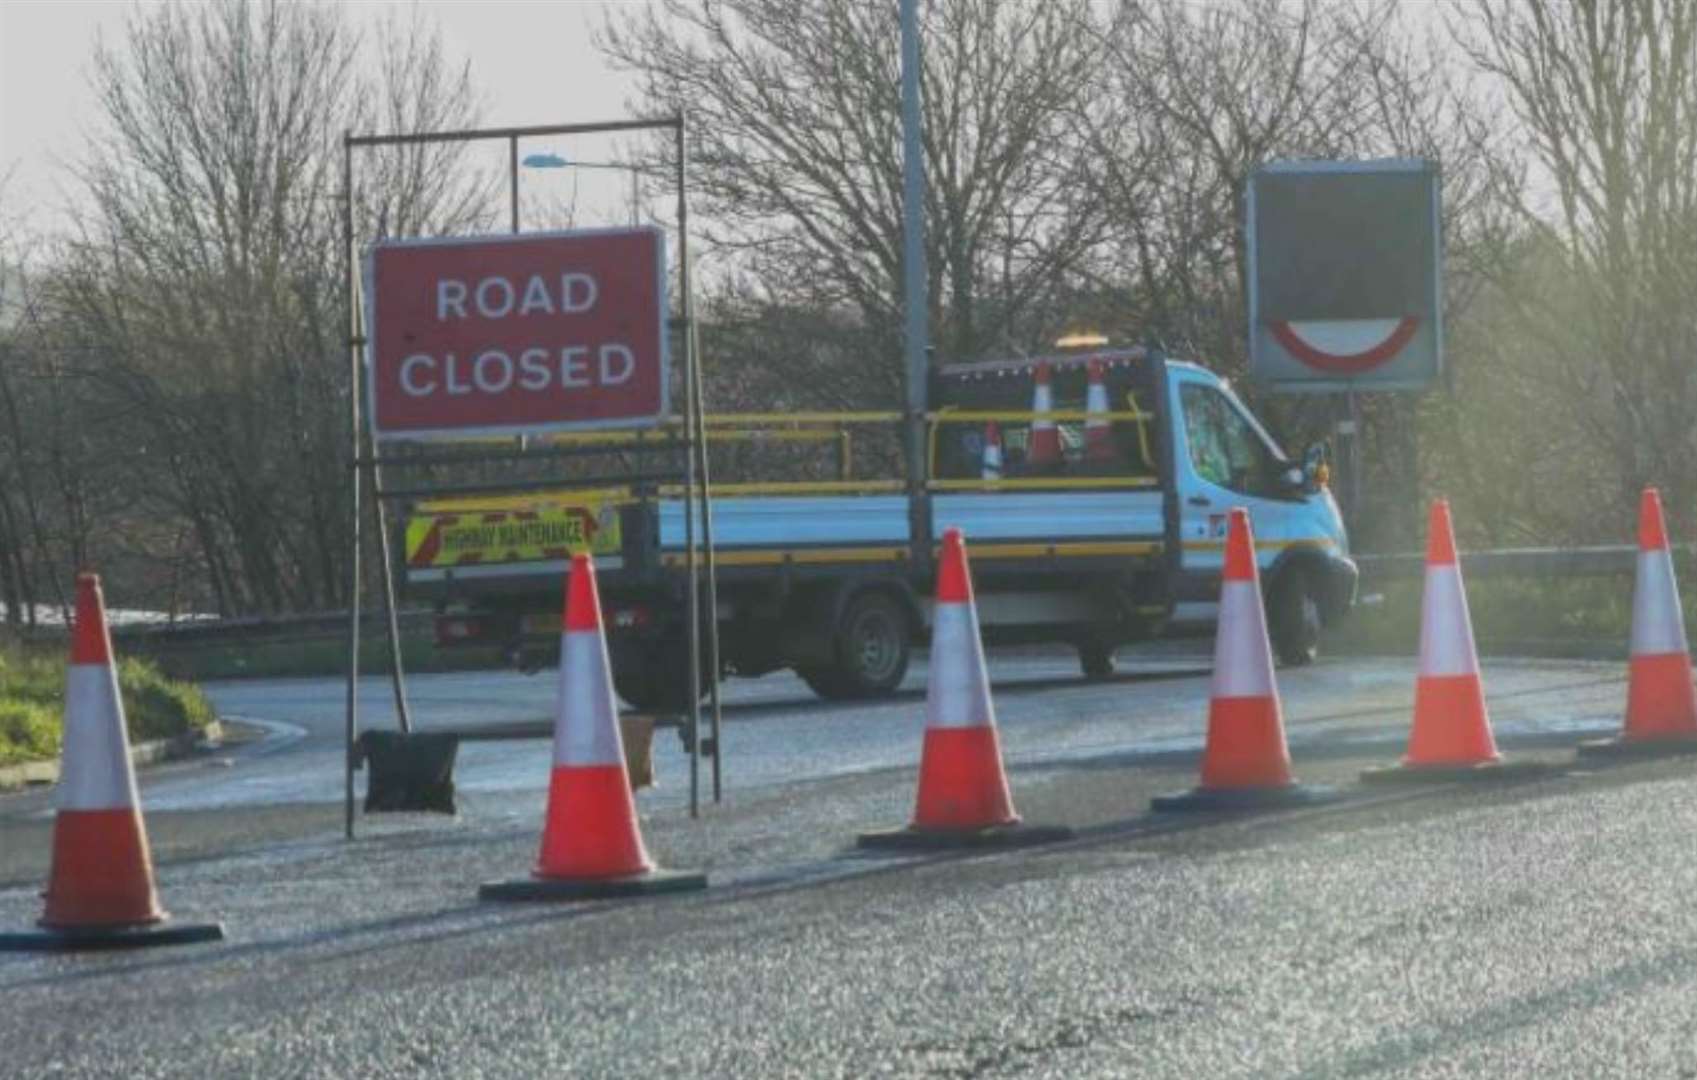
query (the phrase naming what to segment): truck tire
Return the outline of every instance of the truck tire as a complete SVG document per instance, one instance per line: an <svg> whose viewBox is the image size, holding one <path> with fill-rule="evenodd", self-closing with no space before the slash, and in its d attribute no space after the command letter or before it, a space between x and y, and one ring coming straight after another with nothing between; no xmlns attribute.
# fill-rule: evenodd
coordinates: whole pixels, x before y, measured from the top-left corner
<svg viewBox="0 0 1697 1080"><path fill-rule="evenodd" d="M820 696L831 700L858 699L885 696L894 691L903 680L910 660L911 634L907 613L898 601L886 593L869 590L857 594L845 606L834 633L833 647L835 662L826 669L798 669L798 673Z"/></svg>
<svg viewBox="0 0 1697 1080"><path fill-rule="evenodd" d="M1270 636L1274 654L1283 665L1297 667L1312 663L1317 658L1322 625L1321 602L1313 575L1300 568L1292 567L1283 572L1275 582L1270 599Z"/></svg>

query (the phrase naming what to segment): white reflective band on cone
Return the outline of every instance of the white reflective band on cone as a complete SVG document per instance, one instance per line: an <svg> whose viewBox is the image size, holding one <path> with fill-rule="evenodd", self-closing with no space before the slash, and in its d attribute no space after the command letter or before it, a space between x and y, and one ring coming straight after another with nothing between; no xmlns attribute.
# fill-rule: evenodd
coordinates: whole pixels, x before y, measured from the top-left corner
<svg viewBox="0 0 1697 1080"><path fill-rule="evenodd" d="M599 631L568 631L562 635L553 762L555 766L622 765L624 760L606 653Z"/></svg>
<svg viewBox="0 0 1697 1080"><path fill-rule="evenodd" d="M1670 551L1663 549L1639 552L1634 593L1630 651L1632 655L1685 654L1688 650Z"/></svg>
<svg viewBox="0 0 1697 1080"><path fill-rule="evenodd" d="M964 603L941 603L934 608L932 640L929 662L926 721L928 727L958 728L995 725L976 613L972 605Z"/></svg>
<svg viewBox="0 0 1697 1080"><path fill-rule="evenodd" d="M1231 580L1223 583L1220 602L1211 696L1217 698L1265 697L1274 694L1273 666L1259 589L1254 581Z"/></svg>
<svg viewBox="0 0 1697 1080"><path fill-rule="evenodd" d="M1429 676L1474 675L1479 671L1474 640L1466 605L1464 587L1457 565L1450 564L1427 567L1423 596L1419 674Z"/></svg>
<svg viewBox="0 0 1697 1080"><path fill-rule="evenodd" d="M67 670L61 776L53 799L58 810L93 810L130 808L138 804L133 774L129 766L127 733L124 726L115 669L105 664L71 664Z"/></svg>

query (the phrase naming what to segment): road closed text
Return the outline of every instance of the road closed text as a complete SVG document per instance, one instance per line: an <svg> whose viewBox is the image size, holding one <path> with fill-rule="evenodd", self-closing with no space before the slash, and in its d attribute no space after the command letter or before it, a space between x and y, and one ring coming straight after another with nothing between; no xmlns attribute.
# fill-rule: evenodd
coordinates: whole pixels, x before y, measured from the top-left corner
<svg viewBox="0 0 1697 1080"><path fill-rule="evenodd" d="M579 389L600 385L617 385L628 381L635 372L635 358L630 348L617 342L596 346L592 358L590 345L566 345L555 350L533 347L520 352L516 358L500 349L490 349L468 360L449 353L439 357L417 352L401 362L400 385L404 393L418 398L441 392L450 395L486 394L497 395L516 389L533 392Z"/></svg>
<svg viewBox="0 0 1697 1080"><path fill-rule="evenodd" d="M551 342L513 352L495 347L466 358L451 352L435 355L425 352L411 353L400 362L400 389L409 396L489 394L498 395L517 390L528 392L566 391L628 382L636 370L635 354L627 343L557 344ZM490 276L472 282L451 278L438 279L433 290L436 321L531 319L540 316L579 315L593 311L601 291L596 277L577 271L550 275L534 274L518 282L503 276Z"/></svg>
<svg viewBox="0 0 1697 1080"><path fill-rule="evenodd" d="M431 245L403 245L378 249L374 263L373 419L380 433L518 430L532 431L651 420L663 410L664 364L662 276L659 234L651 229Z"/></svg>

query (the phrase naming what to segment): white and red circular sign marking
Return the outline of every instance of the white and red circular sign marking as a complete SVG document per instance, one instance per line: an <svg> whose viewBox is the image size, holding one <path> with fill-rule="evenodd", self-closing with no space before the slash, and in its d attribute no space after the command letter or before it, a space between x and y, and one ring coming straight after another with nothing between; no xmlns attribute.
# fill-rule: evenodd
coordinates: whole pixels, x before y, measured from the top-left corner
<svg viewBox="0 0 1697 1080"><path fill-rule="evenodd" d="M1403 318L1334 320L1274 321L1269 325L1273 337L1293 358L1316 370L1338 375L1359 375L1370 371L1393 359L1412 339L1418 326L1418 318L1408 316Z"/></svg>

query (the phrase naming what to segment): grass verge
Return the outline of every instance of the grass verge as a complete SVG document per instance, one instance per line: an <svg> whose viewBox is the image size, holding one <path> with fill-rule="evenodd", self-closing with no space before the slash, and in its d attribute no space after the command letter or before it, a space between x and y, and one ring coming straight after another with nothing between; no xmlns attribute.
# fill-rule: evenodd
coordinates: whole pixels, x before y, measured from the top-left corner
<svg viewBox="0 0 1697 1080"><path fill-rule="evenodd" d="M56 757L60 749L66 668L63 657L38 655L16 648L0 652L0 766ZM131 741L138 742L167 738L204 728L214 717L213 708L196 685L168 677L155 665L144 660L126 659L118 663L118 679Z"/></svg>

